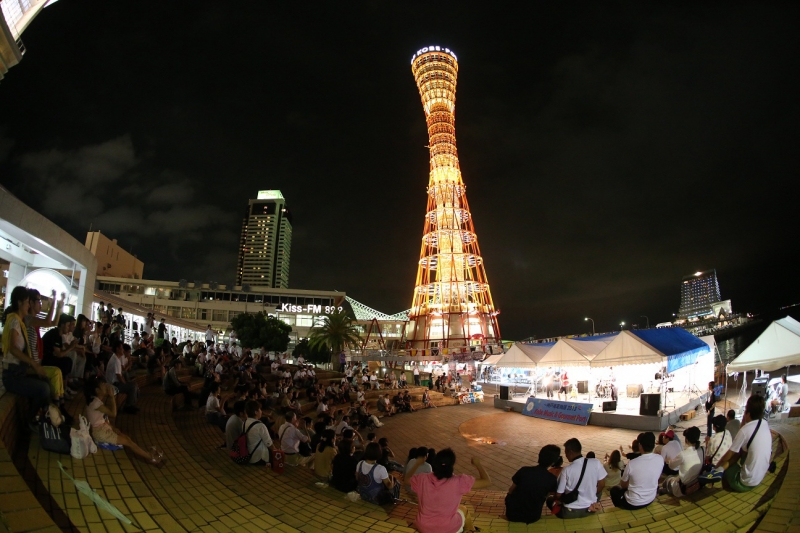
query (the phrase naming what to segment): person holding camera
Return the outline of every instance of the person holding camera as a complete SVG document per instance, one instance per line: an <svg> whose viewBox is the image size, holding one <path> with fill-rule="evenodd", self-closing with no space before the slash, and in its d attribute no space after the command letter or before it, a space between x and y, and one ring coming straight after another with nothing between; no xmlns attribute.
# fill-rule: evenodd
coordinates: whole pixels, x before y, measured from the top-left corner
<svg viewBox="0 0 800 533"><path fill-rule="evenodd" d="M556 516L563 519L582 518L597 510L596 495L604 490L606 474L602 462L593 457L585 457L581 454L582 448L578 439L571 438L564 445L564 455L571 464L564 468L559 475L556 496L548 498L547 505Z"/></svg>

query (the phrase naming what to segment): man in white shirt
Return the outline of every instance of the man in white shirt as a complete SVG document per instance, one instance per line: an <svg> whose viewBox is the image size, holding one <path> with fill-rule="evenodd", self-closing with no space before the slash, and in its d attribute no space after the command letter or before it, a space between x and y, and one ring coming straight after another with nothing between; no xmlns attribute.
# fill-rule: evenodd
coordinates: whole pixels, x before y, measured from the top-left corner
<svg viewBox="0 0 800 533"><path fill-rule="evenodd" d="M786 404L788 392L787 377L785 373L781 377L781 382L775 386L775 398L770 403L770 413L778 413Z"/></svg>
<svg viewBox="0 0 800 533"><path fill-rule="evenodd" d="M138 385L133 381L127 381L123 375L122 364L122 360L125 348L121 341L115 341L113 347L113 352L106 366L106 372L105 376L108 383L113 384L122 393L126 394L126 404L122 411L129 414L136 414L140 410L135 406L138 399L139 391Z"/></svg>
<svg viewBox="0 0 800 533"><path fill-rule="evenodd" d="M342 433L345 429L354 429L350 425L350 419L349 415L345 415L336 427L335 430L335 434L340 437Z"/></svg>
<svg viewBox="0 0 800 533"><path fill-rule="evenodd" d="M417 365L415 365L413 370L414 382L415 386L420 386L421 382L420 381L420 374L419 369Z"/></svg>
<svg viewBox="0 0 800 533"><path fill-rule="evenodd" d="M742 421L742 425L733 441L729 450L715 466L725 468L724 479L730 489L735 492L748 492L760 484L770 467L770 462L772 447L772 436L767 422L763 419L765 407L765 400L763 396L753 395L748 399ZM744 461L740 465L739 460L744 455Z"/></svg>
<svg viewBox="0 0 800 533"><path fill-rule="evenodd" d="M184 346L183 350L182 351L183 357L186 358L192 354L192 349L193 345L191 340L188 340Z"/></svg>
<svg viewBox="0 0 800 533"><path fill-rule="evenodd" d="M152 335L154 326L154 317L152 313L147 313L147 316L142 327L143 332L149 334L147 335Z"/></svg>
<svg viewBox="0 0 800 533"><path fill-rule="evenodd" d="M299 448L300 442L310 442L309 436L301 431L300 426L304 426L305 422L297 418L296 413L289 411L286 415L286 422L279 428L278 433L281 444L281 448L286 456L286 464L294 466L305 465L313 461L314 457L313 453L307 457L302 456L299 452Z"/></svg>
<svg viewBox="0 0 800 533"><path fill-rule="evenodd" d="M610 489L610 494L612 501L616 507L631 510L641 509L653 502L657 495L659 479L665 462L661 456L652 453L655 446L655 435L650 432L643 432L636 438L642 455L630 461L623 474L619 486Z"/></svg>
<svg viewBox="0 0 800 533"><path fill-rule="evenodd" d="M214 345L216 336L214 330L212 329L210 323L207 327L205 334L206 343L208 347L212 347Z"/></svg>
<svg viewBox="0 0 800 533"><path fill-rule="evenodd" d="M305 360L303 356L301 355L300 354L297 360L297 364L299 365L303 365L305 364Z"/></svg>
<svg viewBox="0 0 800 533"><path fill-rule="evenodd" d="M664 464L662 473L666 475L677 475L678 471L670 469L669 463L679 455L683 449L681 443L675 439L675 435L673 430L668 430L667 432L662 434L664 443L660 453L664 461Z"/></svg>
<svg viewBox="0 0 800 533"><path fill-rule="evenodd" d="M268 465L270 458L270 449L276 449L270 436L266 425L261 421L262 411L260 403L254 400L247 401L245 409L247 418L244 424L244 429L247 434L247 442L248 452L252 454L249 464L257 465Z"/></svg>
<svg viewBox="0 0 800 533"><path fill-rule="evenodd" d="M578 439L571 438L564 445L564 454L571 464L563 468L558 478L557 493L555 498L549 498L547 502L548 507L552 509L555 502L561 500L564 494L577 489L578 495L576 500L569 503L561 502L561 507L556 516L563 519L579 518L587 516L594 511L593 506L597 500L597 495L604 489L607 474L601 462L594 458L584 458L581 454L582 447ZM583 479L580 478L583 471Z"/></svg>

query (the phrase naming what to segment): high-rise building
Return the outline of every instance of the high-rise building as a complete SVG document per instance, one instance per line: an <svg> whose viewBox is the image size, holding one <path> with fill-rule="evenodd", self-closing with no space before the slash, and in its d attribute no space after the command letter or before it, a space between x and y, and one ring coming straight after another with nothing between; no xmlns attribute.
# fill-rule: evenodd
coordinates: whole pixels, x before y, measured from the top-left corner
<svg viewBox="0 0 800 533"><path fill-rule="evenodd" d="M20 62L26 50L20 38L23 32L44 7L55 2L51 0L0 0L0 79L3 78L8 69Z"/></svg>
<svg viewBox="0 0 800 533"><path fill-rule="evenodd" d="M699 318L716 315L715 304L722 304L718 281L715 269L709 270L688 275L682 279L681 290L681 302L678 314L679 319L688 319ZM727 311L730 312L730 302L727 301Z"/></svg>
<svg viewBox="0 0 800 533"><path fill-rule="evenodd" d="M428 198L416 284L405 339L411 349L456 348L499 343L500 337L496 311L494 307L460 171L455 134L455 97L458 66L456 54L444 47L434 46L421 49L412 57L411 67L421 97L429 135L430 165Z"/></svg>
<svg viewBox="0 0 800 533"><path fill-rule="evenodd" d="M292 231L292 216L285 204L285 200L280 190L265 190L257 192L257 198L249 200L242 227L236 277L238 286L261 286L277 288L288 288Z"/></svg>

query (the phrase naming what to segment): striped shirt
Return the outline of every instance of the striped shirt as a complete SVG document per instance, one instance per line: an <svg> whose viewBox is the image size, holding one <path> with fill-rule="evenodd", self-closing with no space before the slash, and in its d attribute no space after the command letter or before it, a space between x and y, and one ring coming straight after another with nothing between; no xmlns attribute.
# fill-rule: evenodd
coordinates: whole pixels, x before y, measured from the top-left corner
<svg viewBox="0 0 800 533"><path fill-rule="evenodd" d="M34 317L30 315L28 315L23 318L26 327L28 343L30 347L32 356L34 360L41 361L41 356L38 351L38 339L37 330L34 326L30 325Z"/></svg>

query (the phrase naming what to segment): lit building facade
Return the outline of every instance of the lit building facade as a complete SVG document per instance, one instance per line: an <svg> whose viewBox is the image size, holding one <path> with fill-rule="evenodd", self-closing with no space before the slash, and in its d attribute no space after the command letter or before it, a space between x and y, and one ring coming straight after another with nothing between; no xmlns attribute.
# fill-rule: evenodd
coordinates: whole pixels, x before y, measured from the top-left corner
<svg viewBox="0 0 800 533"><path fill-rule="evenodd" d="M20 62L26 50L20 38L23 32L42 9L52 2L52 0L0 0L0 81L8 70Z"/></svg>
<svg viewBox="0 0 800 533"><path fill-rule="evenodd" d="M277 190L258 191L257 198L249 200L242 227L236 276L237 284L241 286L258 287L288 288L292 231L292 218L281 192Z"/></svg>
<svg viewBox="0 0 800 533"><path fill-rule="evenodd" d="M678 314L678 319L687 320L716 316L721 309L729 313L731 312L730 301L721 302L719 285L715 269L711 269L685 276L682 280L681 289L681 302Z"/></svg>
<svg viewBox="0 0 800 533"><path fill-rule="evenodd" d="M98 259L98 274L103 276L142 279L144 264L136 257L125 250L118 244L117 239L110 239L99 231L94 232L87 232L85 246Z"/></svg>
<svg viewBox="0 0 800 533"><path fill-rule="evenodd" d="M334 291L319 291L258 287L252 287L246 291L242 286L229 287L212 283L195 283L184 281L175 282L98 276L96 297L102 300L104 294L109 294L116 298L164 316L183 320L203 328L210 324L223 340L228 337L231 320L241 313L256 313L263 311L278 318L292 327L290 349L300 340L309 336L309 331L323 314L341 311L346 297L346 293Z"/></svg>
<svg viewBox="0 0 800 533"><path fill-rule="evenodd" d="M427 207L412 305L405 333L406 346L415 349L461 348L499 343L500 339L497 317L475 231L460 170L455 138L455 97L458 66L456 54L446 48L435 46L421 49L412 58L411 67L421 98L429 133L430 166Z"/></svg>

